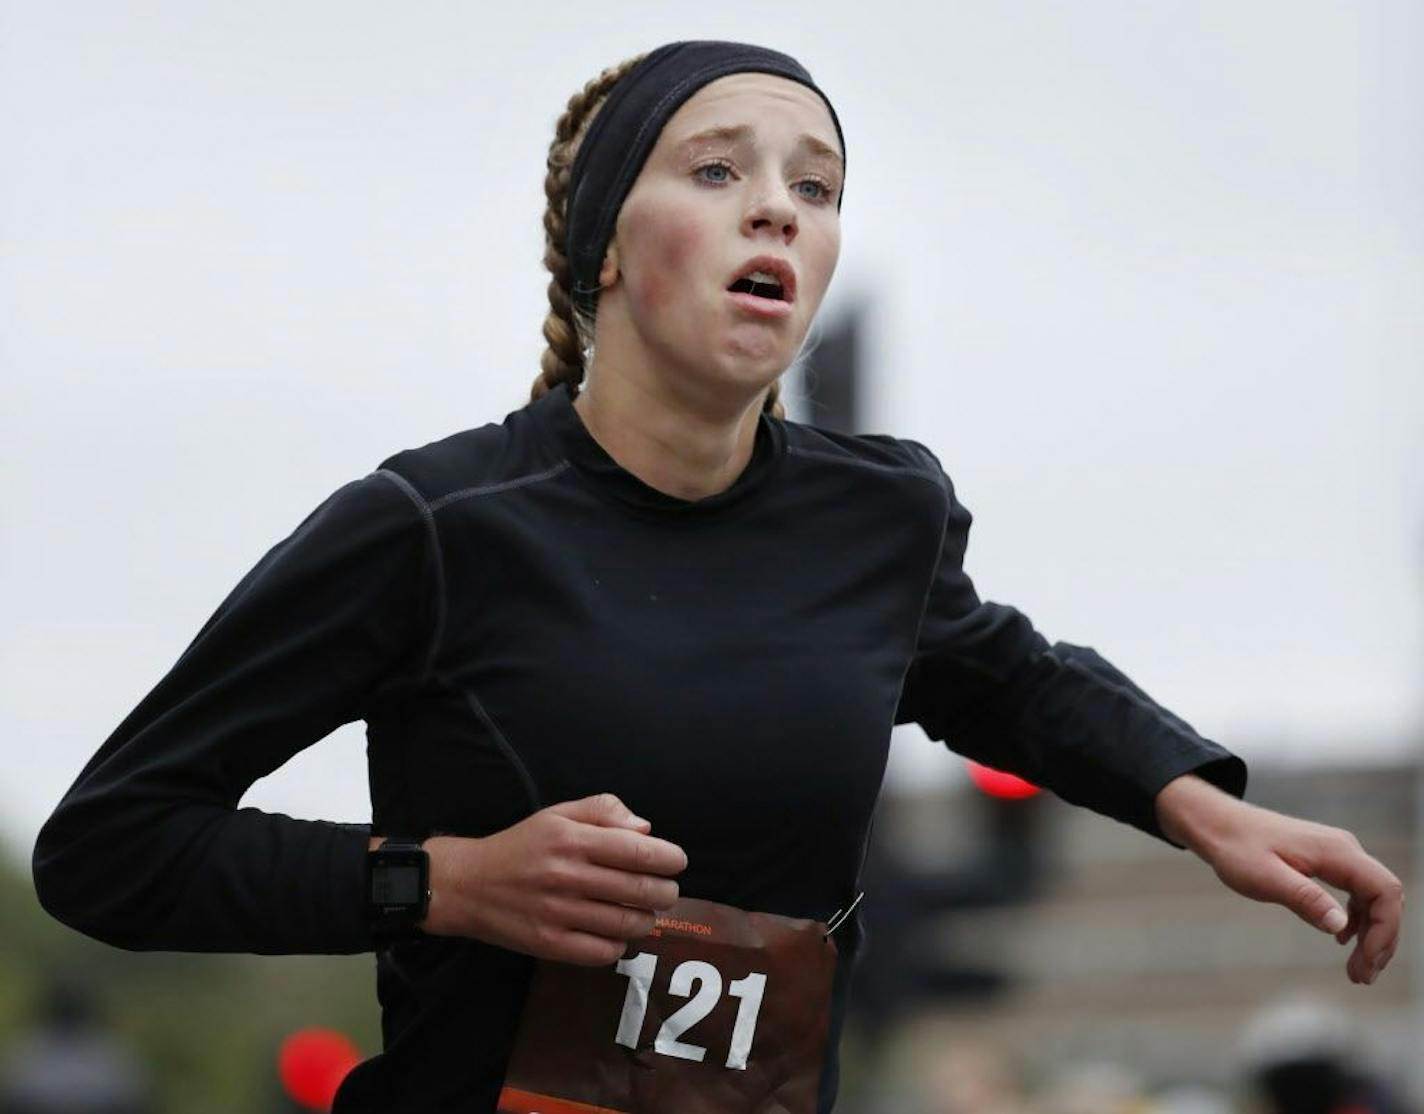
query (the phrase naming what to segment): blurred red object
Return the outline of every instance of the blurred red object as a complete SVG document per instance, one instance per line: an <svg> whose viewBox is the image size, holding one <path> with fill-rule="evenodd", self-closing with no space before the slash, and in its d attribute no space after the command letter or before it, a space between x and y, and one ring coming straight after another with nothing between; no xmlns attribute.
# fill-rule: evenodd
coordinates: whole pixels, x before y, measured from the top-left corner
<svg viewBox="0 0 1424 1114"><path fill-rule="evenodd" d="M279 1075L286 1093L299 1105L317 1111L329 1111L339 1086L346 1075L362 1059L359 1050L350 1039L336 1030L318 1027L309 1027L290 1034L283 1042L279 1051Z"/></svg>
<svg viewBox="0 0 1424 1114"><path fill-rule="evenodd" d="M1004 799L1021 799L1031 797L1041 792L1039 787L1011 773L994 769L967 759L965 759L971 779L980 790L993 797Z"/></svg>

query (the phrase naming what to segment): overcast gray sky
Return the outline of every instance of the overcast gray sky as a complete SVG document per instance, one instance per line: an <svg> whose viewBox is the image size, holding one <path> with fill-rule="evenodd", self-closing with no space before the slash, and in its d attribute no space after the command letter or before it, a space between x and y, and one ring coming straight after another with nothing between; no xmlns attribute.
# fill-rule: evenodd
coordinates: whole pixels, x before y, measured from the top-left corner
<svg viewBox="0 0 1424 1114"><path fill-rule="evenodd" d="M543 348L542 160L565 99L608 64L675 38L753 40L795 54L834 100L847 137L842 257L823 314L859 296L872 306L866 429L922 439L940 455L975 520L966 564L985 597L1021 606L1049 638L1090 644L1203 732L1258 763L1399 756L1420 737L1424 625L1424 141L1424 7L1406 0L868 4L483 3L0 3L0 357L8 402L3 415L3 672L0 676L0 831L26 859L37 828L90 755L167 670L233 584L325 496L396 450L500 418L524 401ZM362 725L347 726L254 786L242 803L311 818L369 820ZM960 759L899 728L891 779L962 778Z"/></svg>

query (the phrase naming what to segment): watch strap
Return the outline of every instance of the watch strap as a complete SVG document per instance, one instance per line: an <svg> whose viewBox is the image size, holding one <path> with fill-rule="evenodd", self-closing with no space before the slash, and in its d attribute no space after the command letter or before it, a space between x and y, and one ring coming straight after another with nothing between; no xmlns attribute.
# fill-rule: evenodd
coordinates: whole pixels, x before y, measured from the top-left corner
<svg viewBox="0 0 1424 1114"><path fill-rule="evenodd" d="M415 849L424 850L422 844L425 837L410 835L391 834L384 837L382 842L374 850L380 850L388 848L395 849Z"/></svg>

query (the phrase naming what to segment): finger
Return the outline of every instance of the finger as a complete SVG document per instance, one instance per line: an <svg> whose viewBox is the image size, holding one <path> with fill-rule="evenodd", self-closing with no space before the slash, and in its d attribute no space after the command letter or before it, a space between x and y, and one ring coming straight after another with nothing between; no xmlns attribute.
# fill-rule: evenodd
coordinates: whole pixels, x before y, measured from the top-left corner
<svg viewBox="0 0 1424 1114"><path fill-rule="evenodd" d="M1375 973L1392 957L1397 946L1399 927L1399 901L1388 894L1378 896L1370 905L1365 916L1356 950L1350 959L1353 966L1352 976L1358 981L1371 982Z"/></svg>
<svg viewBox="0 0 1424 1114"><path fill-rule="evenodd" d="M1346 927L1340 932L1336 934L1337 941L1342 945L1347 943L1357 932L1364 913L1364 905L1359 898L1352 895L1348 903L1349 918Z"/></svg>
<svg viewBox="0 0 1424 1114"><path fill-rule="evenodd" d="M1387 952L1392 955L1397 940L1403 905L1403 885L1395 875L1356 844L1352 843L1331 843L1315 865L1312 873L1328 882L1345 888L1360 905L1357 950L1350 963L1359 963L1356 973L1364 980L1378 960Z"/></svg>
<svg viewBox="0 0 1424 1114"><path fill-rule="evenodd" d="M675 905L679 895L679 884L671 879L650 874L639 874L588 863L580 868L576 886L580 895L591 899L653 911L665 911Z"/></svg>
<svg viewBox="0 0 1424 1114"><path fill-rule="evenodd" d="M1353 981L1358 983L1369 984L1373 982L1388 964L1394 953L1392 946L1382 951L1373 965L1363 960L1363 953L1352 955L1351 962L1347 963L1347 972Z"/></svg>
<svg viewBox="0 0 1424 1114"><path fill-rule="evenodd" d="M632 812L614 793L601 793L592 796L572 801L561 802L549 807L547 811L589 824L612 827L651 829L650 822Z"/></svg>
<svg viewBox="0 0 1424 1114"><path fill-rule="evenodd" d="M583 835L586 856L589 862L619 870L640 874L675 875L685 870L688 862L685 852L676 844L650 835L631 831L586 826Z"/></svg>
<svg viewBox="0 0 1424 1114"><path fill-rule="evenodd" d="M1333 935L1343 931L1348 927L1349 915L1336 899L1310 877L1281 859L1271 856L1264 866L1264 875L1261 880L1263 893L1272 894L1272 899L1285 906L1307 923Z"/></svg>
<svg viewBox="0 0 1424 1114"><path fill-rule="evenodd" d="M550 897L544 905L545 915L555 924L564 929L583 932L603 938L627 940L645 937L652 931L656 919L652 912L621 905L562 895Z"/></svg>
<svg viewBox="0 0 1424 1114"><path fill-rule="evenodd" d="M576 930L552 929L546 933L538 954L545 958L587 966L606 966L617 962L627 950L627 940L610 938Z"/></svg>

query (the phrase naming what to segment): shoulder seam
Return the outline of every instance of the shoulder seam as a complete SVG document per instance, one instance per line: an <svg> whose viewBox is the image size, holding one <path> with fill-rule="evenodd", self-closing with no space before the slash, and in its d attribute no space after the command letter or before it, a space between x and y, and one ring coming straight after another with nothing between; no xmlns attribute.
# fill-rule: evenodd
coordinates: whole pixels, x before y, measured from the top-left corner
<svg viewBox="0 0 1424 1114"><path fill-rule="evenodd" d="M427 506L432 513L446 505L462 499L496 492L532 483L558 475L570 467L570 460L564 459L556 465L541 472L495 483L465 488L450 492L438 498Z"/></svg>
<svg viewBox="0 0 1424 1114"><path fill-rule="evenodd" d="M404 477L389 468L379 468L372 474L385 476L407 495L421 515L426 527L426 533L432 558L436 591L436 613L424 667L420 678L422 682L428 680L433 672L439 648L442 643L447 611L447 592L443 558L438 531L432 507L418 490Z"/></svg>

